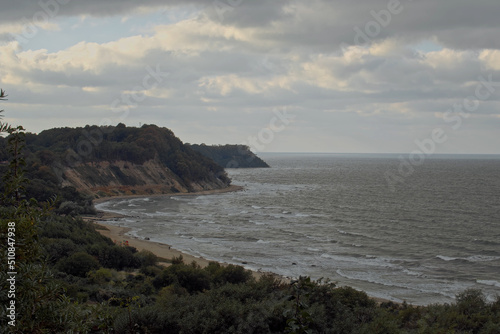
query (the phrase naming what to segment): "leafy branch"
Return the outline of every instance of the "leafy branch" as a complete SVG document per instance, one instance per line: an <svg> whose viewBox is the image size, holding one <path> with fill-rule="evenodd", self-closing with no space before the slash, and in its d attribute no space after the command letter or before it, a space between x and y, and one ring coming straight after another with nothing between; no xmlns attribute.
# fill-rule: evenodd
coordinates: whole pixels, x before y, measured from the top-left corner
<svg viewBox="0 0 500 334"><path fill-rule="evenodd" d="M0 133L7 132L9 131L11 127L6 123L0 122ZM7 95L6 95L4 90L2 89L0 89L0 100L6 100ZM0 110L0 114L4 111L5 110ZM2 115L0 115L0 117L1 119Z"/></svg>

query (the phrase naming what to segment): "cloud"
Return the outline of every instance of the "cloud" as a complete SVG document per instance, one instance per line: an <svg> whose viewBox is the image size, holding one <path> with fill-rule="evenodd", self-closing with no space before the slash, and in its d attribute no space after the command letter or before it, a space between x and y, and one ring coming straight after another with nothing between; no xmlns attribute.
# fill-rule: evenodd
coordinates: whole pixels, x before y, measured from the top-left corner
<svg viewBox="0 0 500 334"><path fill-rule="evenodd" d="M31 19L39 12L45 12L52 18L59 16L77 16L86 15L98 17L104 17L130 14L137 10L141 10L145 8L156 8L175 7L181 5L193 4L202 5L207 2L201 0L197 1L191 0L171 0L167 1L161 0L149 0L140 2L132 0L88 0L84 1L70 0L42 0L38 1L24 0L18 0L14 1L2 0L0 3L2 10L0 13L0 22L7 22L18 21L24 18Z"/></svg>
<svg viewBox="0 0 500 334"><path fill-rule="evenodd" d="M57 14L43 26L56 41L65 27L58 18L72 16L86 18L70 28L78 32L106 17L126 17L117 29L124 29L123 36L107 42L91 42L84 38L58 50L30 49L16 41L0 44L0 87L7 89L11 98L8 102L34 132L51 125L98 123L105 118L132 124L149 123L171 126L188 141L216 142L219 135L226 142L241 142L267 124L274 107L286 106L297 114L297 122L274 148L295 147L315 149L321 140L342 140L348 143L344 150L341 143L330 147L337 151L356 150L376 151L377 144L382 151L412 148L412 136L424 136L437 125L448 126L443 120L443 114L456 103L473 94L481 76L491 75L495 82L500 80L500 48L498 44L499 23L494 14L498 2L487 0L472 4L465 0L419 1L399 0L361 0L357 2L313 0L307 2L287 0L195 1L90 1L46 0L45 4L59 4ZM0 34L21 33L25 27L20 20L24 17L30 19L43 8L36 2L21 0L8 5L0 14ZM493 132L492 124L499 124L500 87L495 86L495 90L466 123L477 129L484 123L485 137ZM165 74L155 87L144 87L145 78L157 69ZM126 115L112 109L116 99L127 111ZM420 45L424 41L433 41L433 50L427 50ZM488 143L481 142L490 152L499 140ZM52 111L39 122L41 110ZM126 105L135 96L140 96L140 102ZM200 139L200 133L209 136L207 140ZM326 150L330 145L322 143L321 150Z"/></svg>

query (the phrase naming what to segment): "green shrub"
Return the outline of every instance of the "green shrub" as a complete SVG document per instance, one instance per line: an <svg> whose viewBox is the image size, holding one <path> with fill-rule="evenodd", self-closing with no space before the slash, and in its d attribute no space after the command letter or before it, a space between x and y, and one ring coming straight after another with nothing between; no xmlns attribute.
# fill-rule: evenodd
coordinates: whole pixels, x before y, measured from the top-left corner
<svg viewBox="0 0 500 334"><path fill-rule="evenodd" d="M156 255L151 252L147 250L142 250L139 252L134 254L134 259L135 257L136 261L141 268L143 267L154 266L156 265L158 261L158 257Z"/></svg>
<svg viewBox="0 0 500 334"><path fill-rule="evenodd" d="M147 276L154 277L155 277L160 274L162 270L160 267L156 266L148 266L144 267L145 266L141 267L140 272L141 273Z"/></svg>
<svg viewBox="0 0 500 334"><path fill-rule="evenodd" d="M112 269L122 270L125 268L138 268L140 264L139 259L134 256L133 252L131 247L123 247L116 245L97 244L99 245L92 245L88 250L89 254L93 255L98 259L101 266L108 268L114 268Z"/></svg>
<svg viewBox="0 0 500 334"><path fill-rule="evenodd" d="M209 273L211 277L212 282L218 285L227 284L225 283L238 284L245 283L253 280L252 272L244 269L243 267L230 264L231 265L223 266L216 262L210 262L208 266L204 269Z"/></svg>
<svg viewBox="0 0 500 334"><path fill-rule="evenodd" d="M72 240L68 239L43 238L42 238L41 243L45 253L48 257L51 262L55 263L62 258L70 256L72 253L76 252L78 247Z"/></svg>
<svg viewBox="0 0 500 334"><path fill-rule="evenodd" d="M99 268L99 262L93 257L87 253L83 252L78 252L66 258L58 262L57 267L60 270L71 275L81 277L85 277L88 272L95 269Z"/></svg>
<svg viewBox="0 0 500 334"><path fill-rule="evenodd" d="M87 274L88 279L91 284L103 284L107 282L112 281L111 280L113 276L112 271L106 268L100 268L97 270L93 271L89 271Z"/></svg>
<svg viewBox="0 0 500 334"><path fill-rule="evenodd" d="M153 285L157 289L174 284L176 284L185 289L190 293L201 292L210 288L210 280L209 274L198 266L181 264L174 264L164 269L153 281Z"/></svg>

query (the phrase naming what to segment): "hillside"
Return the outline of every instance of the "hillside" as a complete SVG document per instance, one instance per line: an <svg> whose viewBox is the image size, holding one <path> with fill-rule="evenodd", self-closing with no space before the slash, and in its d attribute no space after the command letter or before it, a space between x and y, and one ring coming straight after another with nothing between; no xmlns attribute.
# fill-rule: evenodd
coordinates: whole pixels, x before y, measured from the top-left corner
<svg viewBox="0 0 500 334"><path fill-rule="evenodd" d="M194 150L211 159L224 168L268 168L269 165L253 153L247 145L216 145L210 146L203 144L199 145L193 144L189 146Z"/></svg>
<svg viewBox="0 0 500 334"><path fill-rule="evenodd" d="M145 125L140 128L130 127L120 124L115 127L107 127L87 126L83 128L57 128L44 131L39 134L26 134L26 160L28 177L33 180L28 193L43 201L52 195L50 189L75 187L79 192L89 195L93 198L117 195L183 193L204 190L221 189L231 184L223 168L208 158L193 150L176 137L171 130L153 125ZM4 138L0 142L0 159L6 157Z"/></svg>

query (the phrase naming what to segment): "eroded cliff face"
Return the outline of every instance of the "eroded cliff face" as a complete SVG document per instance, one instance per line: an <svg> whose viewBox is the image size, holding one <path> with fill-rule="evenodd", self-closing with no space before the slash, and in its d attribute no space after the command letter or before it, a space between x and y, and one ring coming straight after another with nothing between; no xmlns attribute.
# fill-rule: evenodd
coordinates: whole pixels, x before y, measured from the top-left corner
<svg viewBox="0 0 500 334"><path fill-rule="evenodd" d="M63 186L72 186L80 191L91 195L96 198L123 195L142 195L157 194L186 193L196 191L219 189L225 188L229 185L218 179L213 177L208 181L200 181L187 184L168 168L156 160L150 160L140 165L124 161L85 163L70 168L66 168L63 172Z"/></svg>

